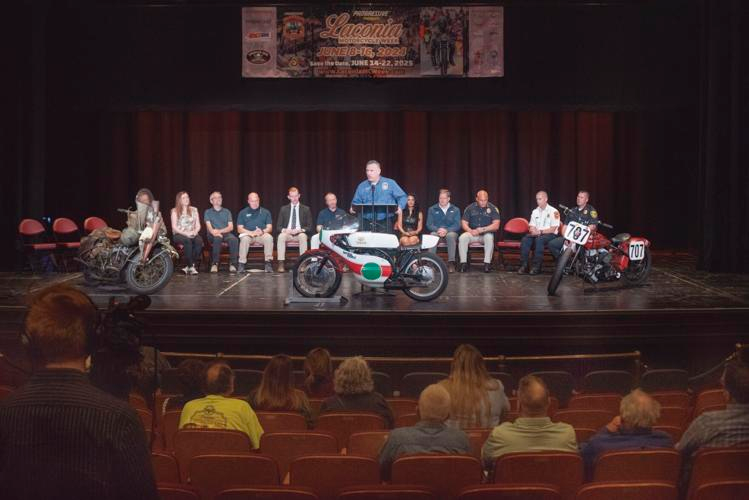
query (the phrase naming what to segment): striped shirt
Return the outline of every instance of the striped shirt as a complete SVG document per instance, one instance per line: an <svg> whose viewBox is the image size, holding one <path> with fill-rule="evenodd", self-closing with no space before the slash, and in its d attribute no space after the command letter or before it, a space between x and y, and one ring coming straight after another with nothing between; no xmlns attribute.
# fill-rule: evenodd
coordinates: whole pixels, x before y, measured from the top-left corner
<svg viewBox="0 0 749 500"><path fill-rule="evenodd" d="M705 413L696 418L685 432L676 447L677 450L681 451L683 456L688 458L702 447L728 447L743 443L749 443L749 404L729 404L725 410L713 411Z"/></svg>

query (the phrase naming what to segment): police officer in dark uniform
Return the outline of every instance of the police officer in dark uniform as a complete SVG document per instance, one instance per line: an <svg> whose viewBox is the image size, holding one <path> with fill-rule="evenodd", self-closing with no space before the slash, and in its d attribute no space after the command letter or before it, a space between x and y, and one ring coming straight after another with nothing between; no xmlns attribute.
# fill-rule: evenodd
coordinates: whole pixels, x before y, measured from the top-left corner
<svg viewBox="0 0 749 500"><path fill-rule="evenodd" d="M494 247L494 233L499 230L500 222L500 213L497 207L488 201L488 194L484 189L477 192L476 201L466 208L462 218L461 225L464 232L459 237L458 246L460 261L460 272L467 272L467 266L468 249L470 244L478 242L482 243L484 247L484 273L490 272L490 266L492 259Z"/></svg>
<svg viewBox="0 0 749 500"><path fill-rule="evenodd" d="M578 192L576 200L576 206L566 213L563 223L565 226L571 221L575 221L580 223L587 224L591 231L595 231L599 222L597 210L593 206L588 203L590 196L588 191L582 190ZM548 243L548 248L556 260L561 254L565 239L563 236L559 236ZM564 234L565 228L563 226L560 234Z"/></svg>

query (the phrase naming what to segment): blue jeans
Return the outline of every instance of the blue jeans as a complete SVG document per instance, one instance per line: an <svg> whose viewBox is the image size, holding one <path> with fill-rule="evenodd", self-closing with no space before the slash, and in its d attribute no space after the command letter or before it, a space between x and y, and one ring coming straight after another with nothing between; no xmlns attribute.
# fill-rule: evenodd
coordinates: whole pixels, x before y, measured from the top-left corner
<svg viewBox="0 0 749 500"><path fill-rule="evenodd" d="M543 234L538 236L526 235L521 239L521 266L527 265L530 251L532 247L534 248L533 267L536 268L540 268L543 261L543 254L545 246L557 237L553 234Z"/></svg>

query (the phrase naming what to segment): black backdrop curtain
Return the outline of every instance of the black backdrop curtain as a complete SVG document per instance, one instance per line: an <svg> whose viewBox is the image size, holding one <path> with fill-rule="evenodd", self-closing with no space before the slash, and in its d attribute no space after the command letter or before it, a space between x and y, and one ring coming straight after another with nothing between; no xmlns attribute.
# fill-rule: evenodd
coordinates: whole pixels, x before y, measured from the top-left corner
<svg viewBox="0 0 749 500"><path fill-rule="evenodd" d="M284 202L288 186L297 185L314 212L323 207L323 194L329 190L338 194L340 205L348 207L356 184L363 179L366 160L377 159L382 163L384 175L395 178L405 190L415 193L423 208L435 202L438 189L447 186L453 193L453 202L462 207L473 201L477 189L486 188L506 219L517 216L528 217L535 204L534 193L541 188L549 192L551 203L573 204L577 189L588 189L602 217L620 230L646 234L658 248L687 247L691 228L686 207L664 211L664 203L690 188L693 173L682 169L690 163L693 129L679 124L694 122L683 115L630 112L525 112L503 111L438 112L209 112L143 111L133 112L71 115L53 126L58 133L49 138L49 166L46 180L47 210L54 216L70 216L80 221L88 215L104 216L113 226L122 224L114 209L131 205L134 194L143 185L153 190L167 212L179 190L186 189L199 209L207 208L210 191L222 190L225 205L235 213L244 206L247 192L259 191L263 204L275 214Z"/></svg>
<svg viewBox="0 0 749 500"><path fill-rule="evenodd" d="M718 2L704 0L702 8L700 106L699 193L699 217L702 236L698 265L703 269L716 272L749 272L749 175L749 2L741 0L729 0Z"/></svg>

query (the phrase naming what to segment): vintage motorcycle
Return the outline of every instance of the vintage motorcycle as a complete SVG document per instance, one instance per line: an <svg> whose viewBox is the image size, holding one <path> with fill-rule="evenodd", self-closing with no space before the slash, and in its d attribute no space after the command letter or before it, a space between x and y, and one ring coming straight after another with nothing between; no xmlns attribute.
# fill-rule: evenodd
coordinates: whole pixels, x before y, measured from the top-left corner
<svg viewBox="0 0 749 500"><path fill-rule="evenodd" d="M166 236L158 235L144 262L141 248L138 244L128 245L119 240L122 232L111 228L97 229L82 239L79 254L76 260L82 264L84 279L89 285L114 284L125 284L129 290L138 295L152 294L163 288L171 279L174 269L174 262L179 256ZM130 216L133 212L119 208L119 211Z"/></svg>
<svg viewBox="0 0 749 500"><path fill-rule="evenodd" d="M331 297L340 286L344 266L348 266L356 280L364 286L389 290L400 290L413 299L420 301L429 301L439 297L448 284L447 268L441 258L427 250L437 245L439 238L432 235L423 235L421 245L415 248L401 248L397 236L392 234L358 231L359 223L356 217L349 214L336 218L324 227L320 234L320 248L307 251L298 261L293 270L293 286L304 297Z"/></svg>
<svg viewBox="0 0 749 500"><path fill-rule="evenodd" d="M650 241L643 237L634 237L627 233L619 233L610 240L599 232L592 232L584 221L572 219L563 229L564 245L562 252L556 263L556 267L547 288L548 295L554 295L564 275L568 274L575 275L593 284L603 281L614 281L622 278L633 285L646 281L651 269ZM566 215L574 217L576 213L564 205L559 205ZM611 225L599 221L598 225L606 228L613 229Z"/></svg>

